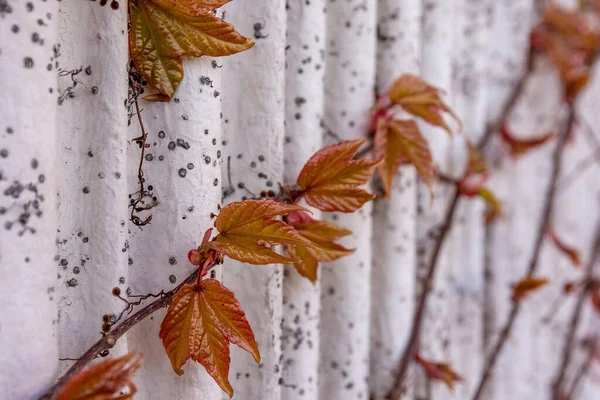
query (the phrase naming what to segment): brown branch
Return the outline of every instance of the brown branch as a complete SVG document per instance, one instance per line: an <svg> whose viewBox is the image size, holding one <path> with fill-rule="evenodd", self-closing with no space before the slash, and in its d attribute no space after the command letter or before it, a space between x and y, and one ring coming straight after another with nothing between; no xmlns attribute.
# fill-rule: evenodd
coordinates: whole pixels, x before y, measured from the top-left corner
<svg viewBox="0 0 600 400"><path fill-rule="evenodd" d="M101 353L110 349L114 346L119 338L140 322L155 312L169 305L172 299L182 286L187 283L193 282L198 277L198 268L188 278L178 286L170 291L165 292L163 296L144 307L126 319L108 333L104 334L97 342L93 344L45 394L41 396L38 400L50 400L54 398L68 381L71 378L81 371L84 367Z"/></svg>
<svg viewBox="0 0 600 400"><path fill-rule="evenodd" d="M396 400L402 396L404 383L409 365L417 350L419 338L428 298L432 290L439 256L446 237L450 230L460 196L458 189L451 201L444 220L441 231L434 245L434 250L427 267L427 273L422 292L417 303L417 308L413 318L411 330L409 338L398 365L394 383L385 398L389 400ZM486 147L493 134L499 131L510 115L525 88L526 83L534 68L534 54L530 49L526 61L526 68L513 89L502 109L496 123L488 125L484 134L477 144L477 150L482 151ZM452 179L448 180L443 179L444 182L452 182Z"/></svg>
<svg viewBox="0 0 600 400"><path fill-rule="evenodd" d="M565 340L562 354L562 358L557 375L553 384L553 400L559 400L562 398L564 381L567 369L569 367L573 351L574 339L578 328L582 313L585 299L590 290L594 272L594 268L600 256L600 226L598 226L594 237L590 260L587 266L584 280L586 282L584 287L580 293L572 315L567 334Z"/></svg>
<svg viewBox="0 0 600 400"><path fill-rule="evenodd" d="M144 185L145 178L144 180L143 166L145 154L147 136L148 136L147 132L145 129L141 116L141 111L139 107L138 99L136 98L134 102L135 106L136 112L142 133L140 137L133 140L139 139L140 143L141 151L140 160L138 168L138 178L140 186L139 199L143 197L145 192Z"/></svg>
<svg viewBox="0 0 600 400"><path fill-rule="evenodd" d="M576 391L578 388L582 380L588 373L592 363L595 357L596 347L595 343L592 343L588 348L588 355L577 371L574 379L569 390L567 395L567 399L573 399ZM595 339L597 340L597 336Z"/></svg>
<svg viewBox="0 0 600 400"><path fill-rule="evenodd" d="M421 328L425 313L428 298L433 288L433 282L438 263L437 261L441 252L444 240L451 228L454 215L457 209L457 206L460 195L458 189L451 201L442 225L440 233L434 246L433 254L429 263L426 277L423 282L423 290L421 294L413 320L412 326L408 342L401 358L392 389L387 394L386 399L391 400L395 400L400 398L404 390L403 385L406 374L410 363L417 351L418 344Z"/></svg>
<svg viewBox="0 0 600 400"><path fill-rule="evenodd" d="M527 271L527 276L532 276L536 273L539 263L539 259L544 238L549 227L554 205L554 199L557 189L558 176L561 168L565 145L570 132L574 125L576 116L574 108L570 106L568 119L563 130L560 135L552 157L552 170L550 180L546 194L542 214L536 235L532 254ZM499 355L503 349L511 333L512 329L520 310L520 301L514 300L506 323L500 332L500 334L487 360L482 374L479 381L473 400L479 400L483 394L486 384L491 375Z"/></svg>

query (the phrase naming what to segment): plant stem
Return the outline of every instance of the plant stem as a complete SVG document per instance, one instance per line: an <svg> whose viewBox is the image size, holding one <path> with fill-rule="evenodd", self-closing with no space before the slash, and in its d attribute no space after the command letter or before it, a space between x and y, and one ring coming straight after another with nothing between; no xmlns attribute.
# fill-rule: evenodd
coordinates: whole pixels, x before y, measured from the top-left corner
<svg viewBox="0 0 600 400"><path fill-rule="evenodd" d="M562 159L566 142L569 134L575 123L576 114L574 108L570 106L568 119L564 128L560 135L553 154L552 161L552 170L539 225L537 230L532 254L527 271L527 276L532 276L536 273L539 263L539 259L544 238L549 226L554 204L554 199L556 192L558 179L562 163ZM507 322L501 330L498 338L494 345L486 362L475 393L472 399L479 400L491 375L499 355L503 349L506 342L510 335L515 322L520 310L521 303L517 300L513 300Z"/></svg>
<svg viewBox="0 0 600 400"><path fill-rule="evenodd" d="M417 350L419 338L428 298L432 290L438 261L442 246L451 227L453 218L456 211L460 196L458 189L451 201L444 220L441 231L434 246L434 251L427 267L427 277L424 283L423 291L418 299L417 308L414 315L409 339L399 362L394 383L385 397L389 400L397 400L402 396L404 383L410 362L412 361ZM478 151L482 152L489 142L494 133L499 131L507 121L518 100L524 91L525 85L534 68L534 53L530 50L527 56L525 69L502 108L496 123L488 125L484 134L477 144Z"/></svg>
<svg viewBox="0 0 600 400"><path fill-rule="evenodd" d="M433 282L435 275L437 263L446 235L450 231L460 195L457 189L446 213L439 236L436 242L428 269L426 277L423 283L423 290L419 299L407 345L402 355L396 375L396 379L392 388L385 397L389 400L399 399L403 392L403 383L410 363L417 352L418 344L421 328L425 313L428 298L433 288Z"/></svg>
<svg viewBox="0 0 600 400"><path fill-rule="evenodd" d="M112 348L119 338L140 322L155 312L169 305L172 299L183 285L194 281L198 275L198 269L195 270L185 281L175 288L167 292L162 296L156 300L145 306L129 317L109 332L105 334L84 353L54 385L43 395L37 400L50 400L54 398L68 381L71 378L81 371L84 367L101 353Z"/></svg>
<svg viewBox="0 0 600 400"><path fill-rule="evenodd" d="M553 400L560 400L563 394L563 388L566 371L570 363L572 355L574 339L579 325L585 299L591 288L591 283L594 273L594 268L600 256L600 224L597 228L595 236L593 240L593 245L591 253L591 258L587 266L584 281L586 282L584 287L580 293L572 315L567 334L565 340L562 354L562 358L557 375L553 384Z"/></svg>

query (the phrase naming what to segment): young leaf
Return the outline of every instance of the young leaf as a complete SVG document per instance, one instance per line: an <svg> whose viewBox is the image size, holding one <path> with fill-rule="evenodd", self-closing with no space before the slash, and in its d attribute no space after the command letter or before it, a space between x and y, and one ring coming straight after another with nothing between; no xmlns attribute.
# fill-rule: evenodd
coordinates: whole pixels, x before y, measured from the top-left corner
<svg viewBox="0 0 600 400"><path fill-rule="evenodd" d="M222 6L231 1L232 0L150 0L158 6L187 15L196 17L207 13Z"/></svg>
<svg viewBox="0 0 600 400"><path fill-rule="evenodd" d="M468 197L481 197L487 204L488 208L485 214L485 219L487 223L499 218L503 218L504 214L502 204L489 189L483 186L484 181L473 184L464 179L458 184L458 190L461 195Z"/></svg>
<svg viewBox="0 0 600 400"><path fill-rule="evenodd" d="M485 214L485 221L488 223L499 218L503 218L504 214L502 204L489 189L484 187L477 190L477 195L484 200L487 204L488 208Z"/></svg>
<svg viewBox="0 0 600 400"><path fill-rule="evenodd" d="M251 48L255 43L236 32L232 26L210 13L196 15L199 11L205 9L202 4L217 4L222 2L203 2L188 0L131 0L130 5L130 28L129 39L130 55L136 68L149 85L160 93L156 96L149 96L150 100L168 101L172 98L184 75L182 60L183 56L199 57L203 55L214 56L224 56L234 54ZM175 7L165 7L171 3Z"/></svg>
<svg viewBox="0 0 600 400"><path fill-rule="evenodd" d="M142 355L138 353L132 352L124 356L116 359L108 359L97 363L92 366L85 369L69 380L57 396L55 400L121 400L132 399L136 392L136 388L132 381L133 376L135 372L141 365L143 361Z"/></svg>
<svg viewBox="0 0 600 400"><path fill-rule="evenodd" d="M441 98L440 94L440 90L428 84L418 76L409 74L404 74L392 84L388 94L391 101L400 106L407 112L412 115L423 119L433 125L441 127L452 135L452 131L444 119L444 112L453 117L459 125L460 130L462 130L461 120Z"/></svg>
<svg viewBox="0 0 600 400"><path fill-rule="evenodd" d="M213 279L207 279L198 284L184 284L174 298L161 325L159 336L170 360L174 371L179 375L183 375L181 368L189 358L201 364L223 390L232 398L233 389L228 379L230 362L229 349L229 344L233 343L250 353L258 364L260 356L252 330L238 301L232 292Z"/></svg>
<svg viewBox="0 0 600 400"><path fill-rule="evenodd" d="M334 242L340 238L352 234L351 231L341 228L329 222L315 220L311 218L304 212L293 212L288 215L288 222L298 233L319 246L319 248L308 247L304 246L295 246L288 249L290 256L294 261L294 265L299 274L307 278L313 282L317 280L317 268L319 262L330 262L353 253L355 249L348 249Z"/></svg>
<svg viewBox="0 0 600 400"><path fill-rule="evenodd" d="M551 229L548 232L548 233L552 241L559 250L570 259L573 264L578 267L581 266L582 261L581 260L581 256L579 250L569 245L559 238L555 230Z"/></svg>
<svg viewBox="0 0 600 400"><path fill-rule="evenodd" d="M431 154L426 140L422 135L415 120L396 120L388 121L383 118L379 120L374 139L374 150L376 159L383 159L383 163L378 168L378 172L382 180L386 197L390 197L392 180L402 162L413 164L424 183L428 186L431 192L435 179L437 179L437 170Z"/></svg>
<svg viewBox="0 0 600 400"><path fill-rule="evenodd" d="M280 203L270 200L247 200L231 203L222 209L214 224L219 233L215 239L202 246L214 249L236 260L257 265L275 263L293 263L291 259L278 254L269 246L274 244L301 245L314 248L314 244L296 232L294 228L274 217L285 215L292 211L300 211L305 209L299 206Z"/></svg>
<svg viewBox="0 0 600 400"><path fill-rule="evenodd" d="M555 136L554 132L549 132L538 137L531 139L516 139L510 131L506 125L503 125L501 131L501 136L504 142L509 146L511 154L514 156L518 156L526 153L531 150L536 148L546 143L550 140Z"/></svg>
<svg viewBox="0 0 600 400"><path fill-rule="evenodd" d="M359 140L347 141L325 147L313 155L304 166L296 181L304 192L304 198L308 204L322 211L330 211L353 212L359 208L368 201L374 199L373 195L358 187L370 180L376 168L383 161L357 160L352 159L356 152L365 141L359 138Z"/></svg>
<svg viewBox="0 0 600 400"><path fill-rule="evenodd" d="M458 373L456 373L448 363L437 363L423 359L418 353L415 357L415 359L417 362L423 369L430 379L443 381L450 390L453 391L455 382L460 382L464 380Z"/></svg>
<svg viewBox="0 0 600 400"><path fill-rule="evenodd" d="M513 293L512 297L515 302L524 298L531 292L535 291L549 283L549 280L546 278L537 278L532 276L528 276L517 283L512 285Z"/></svg>

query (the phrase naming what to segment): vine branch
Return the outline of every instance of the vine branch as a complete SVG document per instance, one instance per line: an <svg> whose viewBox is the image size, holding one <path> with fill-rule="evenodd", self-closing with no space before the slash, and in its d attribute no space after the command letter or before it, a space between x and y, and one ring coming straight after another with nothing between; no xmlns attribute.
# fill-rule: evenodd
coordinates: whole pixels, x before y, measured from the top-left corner
<svg viewBox="0 0 600 400"><path fill-rule="evenodd" d="M196 270L179 285L173 289L164 293L164 295L145 306L132 315L127 318L110 332L106 333L83 354L55 384L44 394L37 400L52 400L60 391L67 382L101 353L112 348L123 335L136 325L155 312L163 308L168 306L175 295L183 285L195 281L199 273L199 269L194 269Z"/></svg>
<svg viewBox="0 0 600 400"><path fill-rule="evenodd" d="M570 322L568 331L566 336L562 353L562 358L557 375L553 384L553 400L559 400L562 398L564 381L567 369L571 360L574 340L580 321L583 309L584 301L590 290L594 272L594 268L600 256L600 224L596 230L590 260L587 266L584 281L586 282L583 289L579 294Z"/></svg>
<svg viewBox="0 0 600 400"><path fill-rule="evenodd" d="M396 400L402 396L404 383L409 365L413 359L418 349L418 343L428 298L432 290L439 257L446 237L451 229L453 219L459 202L460 194L457 187L456 192L451 200L438 237L434 245L432 256L428 264L426 277L423 286L423 290L418 300L417 307L413 319L409 338L398 365L393 385L386 396L386 400ZM516 83L507 100L503 106L496 122L488 125L484 134L477 144L477 148L481 153L489 142L494 133L499 131L508 119L518 100L524 92L526 82L534 69L534 52L530 49L527 55L525 70ZM450 183L455 183L452 179L444 177L443 182Z"/></svg>
<svg viewBox="0 0 600 400"><path fill-rule="evenodd" d="M537 271L539 264L539 259L544 238L550 225L550 221L554 205L554 199L557 189L557 184L563 157L565 145L571 130L574 127L576 116L573 106L570 106L568 119L558 139L552 158L552 170L550 180L546 194L539 225L536 233L532 255L527 270L527 276L533 276ZM493 346L485 364L483 372L479 380L476 391L472 399L479 400L483 394L486 385L490 377L499 355L503 349L510 335L515 322L520 310L521 304L519 300L513 300L510 312L506 323L500 331L500 335Z"/></svg>

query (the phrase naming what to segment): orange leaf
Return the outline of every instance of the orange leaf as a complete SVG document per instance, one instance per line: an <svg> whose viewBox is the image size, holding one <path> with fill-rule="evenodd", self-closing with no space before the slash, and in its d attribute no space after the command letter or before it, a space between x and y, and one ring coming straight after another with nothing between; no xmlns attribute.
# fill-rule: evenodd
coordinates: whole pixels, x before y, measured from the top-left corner
<svg viewBox="0 0 600 400"><path fill-rule="evenodd" d="M417 362L423 369L429 378L443 381L450 390L454 390L454 382L460 382L464 380L458 373L456 373L448 363L437 363L423 359L418 353L415 357L415 359Z"/></svg>
<svg viewBox="0 0 600 400"><path fill-rule="evenodd" d="M189 358L201 364L223 390L232 398L233 389L228 379L230 363L229 344L233 343L252 354L256 362L260 362L260 356L252 330L238 301L232 292L213 279L207 279L198 284L184 284L173 299L161 326L159 335L174 370L178 375L183 375L181 368Z"/></svg>
<svg viewBox="0 0 600 400"><path fill-rule="evenodd" d="M522 299L526 297L530 292L535 291L549 283L549 280L546 278L539 278L528 276L519 282L512 285L513 293L513 300L517 301Z"/></svg>
<svg viewBox="0 0 600 400"><path fill-rule="evenodd" d="M455 119L459 125L460 130L462 130L461 121L448 105L442 101L440 94L441 90L430 85L418 76L409 74L404 74L392 84L388 94L391 101L400 106L407 112L414 116L421 118L433 125L441 127L452 135L452 131L445 121L443 113L447 113Z"/></svg>
<svg viewBox="0 0 600 400"><path fill-rule="evenodd" d="M158 6L191 16L199 16L222 6L231 1L232 0L150 0Z"/></svg>
<svg viewBox="0 0 600 400"><path fill-rule="evenodd" d="M559 238L556 232L551 228L548 233L552 241L561 252L567 256L575 266L580 266L582 262L580 252L575 248L567 244Z"/></svg>
<svg viewBox="0 0 600 400"><path fill-rule="evenodd" d="M550 140L555 136L554 132L549 132L541 136L531 139L516 139L513 134L509 131L507 126L503 124L501 131L501 136L504 142L509 145L511 154L515 156L521 155L546 143Z"/></svg>
<svg viewBox="0 0 600 400"><path fill-rule="evenodd" d="M136 391L136 387L131 381L135 372L141 365L143 361L142 355L138 353L132 352L122 357L101 361L85 369L69 380L57 396L55 400L119 400L132 399Z"/></svg>
<svg viewBox="0 0 600 400"><path fill-rule="evenodd" d="M378 172L382 180L386 197L390 197L392 180L402 162L413 164L424 183L428 186L431 192L435 179L437 179L437 170L429 149L428 143L421 133L415 120L398 120L388 121L382 118L380 118L374 138L374 144L375 158L379 159L383 159L383 163L378 168Z"/></svg>
<svg viewBox="0 0 600 400"><path fill-rule="evenodd" d="M137 70L148 84L160 93L145 98L151 101L169 101L173 96L184 75L182 56L200 57L204 55L216 57L234 54L251 48L254 44L251 40L242 36L228 23L220 19L211 13L201 13L209 6L225 3L221 1L164 0L138 0L129 2L130 25L129 36L129 44L130 56Z"/></svg>
<svg viewBox="0 0 600 400"><path fill-rule="evenodd" d="M355 250L348 249L334 242L342 237L352 234L349 230L341 228L329 222L314 220L304 213L300 212L293 212L288 217L288 223L301 235L313 242L319 245L319 249L302 246L296 246L288 249L290 256L294 261L294 265L299 274L307 278L313 282L317 280L317 268L319 262L331 262L347 255L352 254Z"/></svg>
<svg viewBox="0 0 600 400"><path fill-rule="evenodd" d="M359 208L366 202L373 199L373 195L357 187L364 184L370 180L376 168L382 161L359 160L352 159L356 152L365 141L361 139L352 141L346 141L323 148L313 155L304 166L296 181L304 192L304 198L308 204L322 211L331 211L352 212Z"/></svg>
<svg viewBox="0 0 600 400"><path fill-rule="evenodd" d="M253 264L292 263L291 259L277 254L270 246L274 244L299 245L312 247L316 245L300 235L290 226L284 222L274 218L295 211L305 210L299 206L280 203L270 200L247 200L231 203L222 209L214 224L220 234L213 240L202 246L214 249L236 260Z"/></svg>

